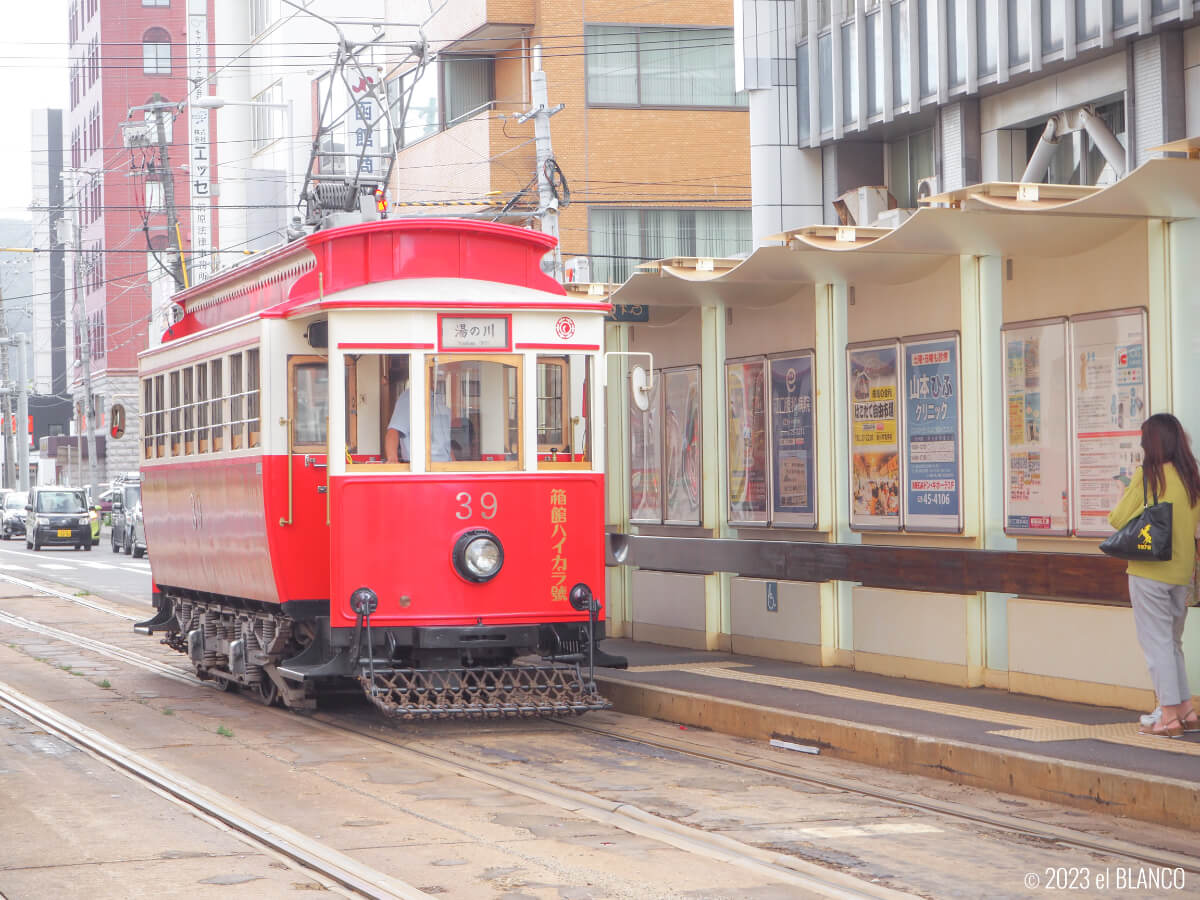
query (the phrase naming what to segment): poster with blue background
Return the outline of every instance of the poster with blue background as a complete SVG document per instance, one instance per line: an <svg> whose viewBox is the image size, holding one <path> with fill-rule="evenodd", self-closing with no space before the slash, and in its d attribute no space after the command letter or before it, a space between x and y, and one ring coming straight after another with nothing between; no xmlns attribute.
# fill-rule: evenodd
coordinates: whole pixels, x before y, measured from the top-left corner
<svg viewBox="0 0 1200 900"><path fill-rule="evenodd" d="M903 344L905 413L904 420L904 522L906 530L960 532L962 528L961 507L961 431L959 341L957 334L909 340Z"/></svg>
<svg viewBox="0 0 1200 900"><path fill-rule="evenodd" d="M813 369L813 357L811 352L770 359L770 396L772 451L772 521L778 525L791 524L803 527L816 527L816 501Z"/></svg>

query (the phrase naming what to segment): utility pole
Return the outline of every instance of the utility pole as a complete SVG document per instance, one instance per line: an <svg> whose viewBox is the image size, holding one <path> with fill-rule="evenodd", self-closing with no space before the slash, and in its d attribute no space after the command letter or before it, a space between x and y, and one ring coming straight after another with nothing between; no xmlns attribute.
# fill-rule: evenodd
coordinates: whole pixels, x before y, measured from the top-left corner
<svg viewBox="0 0 1200 900"><path fill-rule="evenodd" d="M556 166L552 148L550 132L550 117L563 109L563 103L550 109L548 97L547 78L541 66L541 47L537 44L533 49L533 70L531 74L531 109L517 118L521 124L530 118L534 119L536 161L539 196L539 215L542 231L553 236L557 240L559 236L558 221L559 200L554 195L552 173ZM551 258L552 275L558 282L562 280L561 250L556 242Z"/></svg>
<svg viewBox="0 0 1200 900"><path fill-rule="evenodd" d="M73 267L73 278L76 333L79 340L85 393L84 415L87 444L87 477L86 486L94 489L96 452L94 431L95 415L91 376L90 343L90 330L85 327L85 319L80 287L80 260L82 256L82 236L78 198L78 186L76 186L75 199L72 204L74 211L72 226L74 240L75 260ZM80 471L82 476L83 467L81 459Z"/></svg>
<svg viewBox="0 0 1200 900"><path fill-rule="evenodd" d="M186 288L186 280L183 268L179 225L175 201L174 180L169 161L165 117L171 111L177 109L178 105L166 102L162 95L156 92L152 98L151 108L155 116L160 162L163 196L168 219L168 230L167 241L170 258L170 272L175 282L176 292Z"/></svg>
<svg viewBox="0 0 1200 900"><path fill-rule="evenodd" d="M9 340L13 342L17 359L16 374L17 396L17 420L19 424L16 430L17 450L18 479L16 483L22 492L29 492L29 452L30 436L28 426L28 406L26 360L26 343L29 337L25 333L19 332Z"/></svg>
<svg viewBox="0 0 1200 900"><path fill-rule="evenodd" d="M11 396L8 386L12 382L10 368L10 358L8 344L7 318L4 311L3 299L0 295L0 365L3 371L4 388L2 410L3 421L0 430L2 435L4 452L3 487L12 488L16 485L13 465L15 457L12 449Z"/></svg>

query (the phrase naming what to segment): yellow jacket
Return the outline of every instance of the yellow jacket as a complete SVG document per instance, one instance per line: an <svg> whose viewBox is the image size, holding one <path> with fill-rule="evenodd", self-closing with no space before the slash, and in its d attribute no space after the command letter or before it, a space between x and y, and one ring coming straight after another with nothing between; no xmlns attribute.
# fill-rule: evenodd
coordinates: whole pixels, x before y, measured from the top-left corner
<svg viewBox="0 0 1200 900"><path fill-rule="evenodd" d="M1200 502L1194 507L1189 504L1186 489L1173 464L1168 463L1164 465L1166 492L1158 497L1159 502L1167 501L1173 504L1172 556L1170 560L1129 561L1127 567L1128 574L1176 585L1191 584L1195 564L1197 523L1200 518ZM1139 466L1121 499L1108 516L1109 523L1115 528L1121 528L1143 510L1143 470ZM1151 491L1147 496L1147 502L1154 503L1153 495Z"/></svg>

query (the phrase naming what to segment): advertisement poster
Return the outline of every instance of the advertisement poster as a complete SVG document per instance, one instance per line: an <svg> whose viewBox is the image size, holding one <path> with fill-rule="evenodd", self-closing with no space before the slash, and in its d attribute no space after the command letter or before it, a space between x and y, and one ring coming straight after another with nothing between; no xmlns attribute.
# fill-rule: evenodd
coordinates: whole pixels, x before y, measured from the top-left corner
<svg viewBox="0 0 1200 900"><path fill-rule="evenodd" d="M900 503L899 408L897 400L899 351L898 342L891 342L849 348L847 352L850 403L851 481L851 500L850 523L852 528L867 530L899 530L901 523Z"/></svg>
<svg viewBox="0 0 1200 900"><path fill-rule="evenodd" d="M662 523L661 432L661 394L662 373L655 372L648 410L644 412L630 401L631 477L630 517L632 522L651 523Z"/></svg>
<svg viewBox="0 0 1200 900"><path fill-rule="evenodd" d="M1003 329L1005 416L1005 530L1007 534L1060 535L1070 534L1070 474L1069 419L1067 335L1067 320L1059 319L1008 325Z"/></svg>
<svg viewBox="0 0 1200 900"><path fill-rule="evenodd" d="M700 525L701 519L700 478L701 474L700 393L700 371L698 366L663 372L665 407L664 415L665 437L665 514L664 521L669 524Z"/></svg>
<svg viewBox="0 0 1200 900"><path fill-rule="evenodd" d="M1146 415L1146 314L1141 309L1076 317L1071 320L1071 360L1074 395L1074 469L1075 533L1081 536L1104 537L1112 532L1106 516L1119 499L1141 459L1140 426Z"/></svg>
<svg viewBox="0 0 1200 900"><path fill-rule="evenodd" d="M760 358L753 361L740 360L726 364L728 449L729 522L742 524L767 524L767 424L765 362Z"/></svg>
<svg viewBox="0 0 1200 900"><path fill-rule="evenodd" d="M771 359L769 363L771 410L772 466L772 489L771 518L776 525L791 524L813 528L817 523L814 415L813 355L806 354Z"/></svg>
<svg viewBox="0 0 1200 900"><path fill-rule="evenodd" d="M904 427L905 459L904 520L906 530L959 532L962 528L959 342L957 334L906 341L903 347L904 369Z"/></svg>

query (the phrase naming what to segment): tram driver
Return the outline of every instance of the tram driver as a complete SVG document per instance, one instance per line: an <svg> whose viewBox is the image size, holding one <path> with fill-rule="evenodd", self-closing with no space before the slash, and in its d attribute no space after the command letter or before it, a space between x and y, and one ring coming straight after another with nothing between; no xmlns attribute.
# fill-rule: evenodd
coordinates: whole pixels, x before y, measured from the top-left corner
<svg viewBox="0 0 1200 900"><path fill-rule="evenodd" d="M385 435L385 459L386 463L410 462L410 386L406 383L399 393ZM450 461L452 457L451 436L451 414L442 396L438 393L434 399L431 420L431 459L436 462Z"/></svg>

